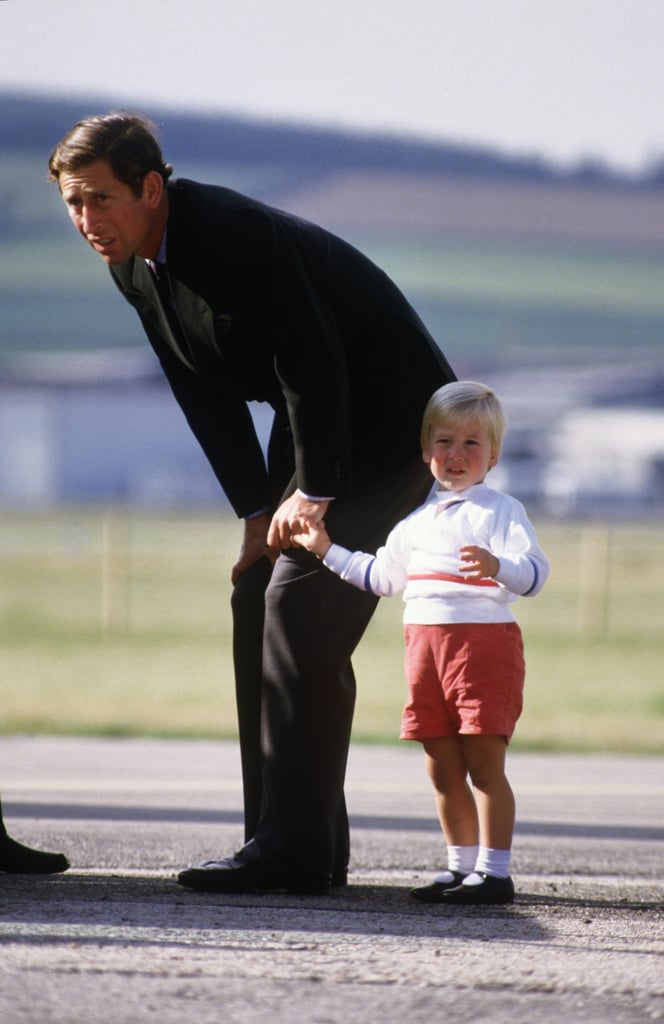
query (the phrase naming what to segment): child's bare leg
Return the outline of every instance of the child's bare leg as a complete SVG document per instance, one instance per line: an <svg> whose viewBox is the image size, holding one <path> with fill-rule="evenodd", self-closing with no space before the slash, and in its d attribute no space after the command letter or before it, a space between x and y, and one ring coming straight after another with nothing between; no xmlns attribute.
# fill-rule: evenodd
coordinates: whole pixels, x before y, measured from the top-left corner
<svg viewBox="0 0 664 1024"><path fill-rule="evenodd" d="M513 792L505 773L505 760L507 745L503 736L493 735L464 735L462 739L465 762L472 782L479 821L480 846L497 850L511 850L515 819L515 802Z"/></svg>
<svg viewBox="0 0 664 1024"><path fill-rule="evenodd" d="M475 870L464 877L460 884L441 893L439 902L453 904L486 904L509 903L514 897L514 887L510 874L511 845L514 827L515 805L513 793L505 774L505 761L506 743L504 737L487 735L464 735L462 738L465 760L472 783L478 813L480 842Z"/></svg>
<svg viewBox="0 0 664 1024"><path fill-rule="evenodd" d="M448 846L474 846L478 844L479 830L477 809L474 797L467 780L467 769L463 745L459 737L453 736L423 740L426 769L433 786L437 811L442 830Z"/></svg>
<svg viewBox="0 0 664 1024"><path fill-rule="evenodd" d="M457 737L442 737L423 742L426 767L434 788L435 800L442 831L446 841L448 868L436 875L433 881L425 886L412 889L410 895L421 902L433 903L440 902L441 894L459 884L465 876L474 870L478 851L478 817L474 798L467 781L467 773L462 746Z"/></svg>

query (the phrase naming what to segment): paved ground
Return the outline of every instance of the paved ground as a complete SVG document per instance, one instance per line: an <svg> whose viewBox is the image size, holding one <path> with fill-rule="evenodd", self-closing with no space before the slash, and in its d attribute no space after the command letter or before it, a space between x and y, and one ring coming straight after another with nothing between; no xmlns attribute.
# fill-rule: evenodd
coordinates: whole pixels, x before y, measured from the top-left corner
<svg viewBox="0 0 664 1024"><path fill-rule="evenodd" d="M0 1021L4 1024L238 1024L341 1024L442 1022L632 1024L664 1019L663 920L664 759L510 754L509 771L517 796L519 821L512 863L519 897L512 907L430 909L409 899L407 890L439 866L442 848L417 747L354 747L349 768L348 799L355 845L350 887L328 897L210 896L185 891L172 881L179 867L237 848L241 839L238 754L235 744L155 741L99 741L19 737L0 740L0 774L9 829L19 839L68 852L74 866L66 875L39 879L0 875Z"/></svg>

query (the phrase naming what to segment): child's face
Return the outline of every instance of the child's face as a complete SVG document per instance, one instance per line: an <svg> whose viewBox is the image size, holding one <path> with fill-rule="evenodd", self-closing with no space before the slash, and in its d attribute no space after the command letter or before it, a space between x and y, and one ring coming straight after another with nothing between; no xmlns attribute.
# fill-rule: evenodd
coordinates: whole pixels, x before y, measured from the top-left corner
<svg viewBox="0 0 664 1024"><path fill-rule="evenodd" d="M483 481L488 470L498 462L498 454L493 449L487 433L476 419L469 419L453 424L435 424L432 429L428 446L423 452L423 460L429 465L433 475L442 489L456 491L462 491L473 485Z"/></svg>

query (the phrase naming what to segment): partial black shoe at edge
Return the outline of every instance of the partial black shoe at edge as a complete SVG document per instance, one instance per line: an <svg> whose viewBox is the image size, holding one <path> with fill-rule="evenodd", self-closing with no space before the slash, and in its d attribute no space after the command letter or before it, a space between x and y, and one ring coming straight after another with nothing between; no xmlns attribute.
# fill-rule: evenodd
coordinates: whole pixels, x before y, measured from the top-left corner
<svg viewBox="0 0 664 1024"><path fill-rule="evenodd" d="M69 861L64 854L35 850L20 843L5 833L0 836L0 872L15 874L55 874L65 872L70 866Z"/></svg>
<svg viewBox="0 0 664 1024"><path fill-rule="evenodd" d="M302 894L327 894L332 884L331 874L322 874L298 870L262 854L257 843L252 840L233 856L217 861L206 862L198 867L186 869L179 873L176 881L183 886L197 891L231 893L241 893L261 891L283 891ZM344 884L340 877L337 884Z"/></svg>

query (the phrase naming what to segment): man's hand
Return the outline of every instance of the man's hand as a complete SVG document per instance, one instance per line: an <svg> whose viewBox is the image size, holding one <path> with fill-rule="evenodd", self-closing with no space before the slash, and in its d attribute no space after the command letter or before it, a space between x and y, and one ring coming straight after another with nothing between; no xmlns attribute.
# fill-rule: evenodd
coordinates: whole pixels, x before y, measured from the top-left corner
<svg viewBox="0 0 664 1024"><path fill-rule="evenodd" d="M460 558L464 564L459 566L459 571L470 579L494 578L500 570L500 563L497 557L487 550L475 545L469 545L460 547Z"/></svg>
<svg viewBox="0 0 664 1024"><path fill-rule="evenodd" d="M298 490L281 504L273 516L267 536L267 542L270 548L278 552L296 546L292 539L293 535L302 534L305 530L308 523L316 524L323 519L329 506L329 501L315 502L307 498Z"/></svg>
<svg viewBox="0 0 664 1024"><path fill-rule="evenodd" d="M269 513L265 513L245 520L243 540L239 557L231 572L231 580L234 585L243 572L263 557L267 557L274 561L278 553L268 547L267 538L270 521Z"/></svg>

